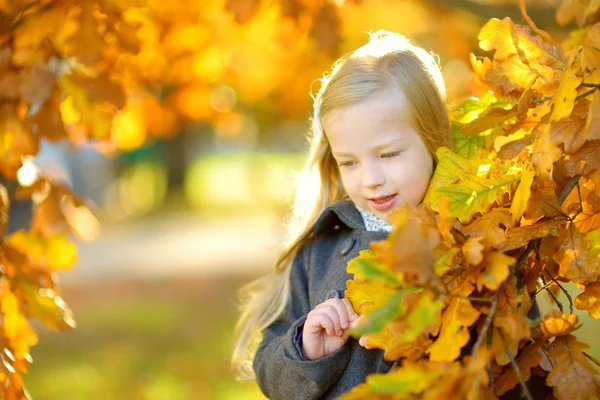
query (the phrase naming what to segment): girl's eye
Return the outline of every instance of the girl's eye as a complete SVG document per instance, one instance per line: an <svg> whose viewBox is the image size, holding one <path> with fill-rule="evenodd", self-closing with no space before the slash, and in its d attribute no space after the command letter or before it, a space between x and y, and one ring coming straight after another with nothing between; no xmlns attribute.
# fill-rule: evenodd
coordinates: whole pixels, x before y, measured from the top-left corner
<svg viewBox="0 0 600 400"><path fill-rule="evenodd" d="M337 165L341 166L340 167L342 166L347 167L351 167L353 165L354 161L350 161L346 162L343 162Z"/></svg>
<svg viewBox="0 0 600 400"><path fill-rule="evenodd" d="M401 152L402 151L398 151L394 152L386 153L382 154L382 158L391 158L396 156L400 154Z"/></svg>

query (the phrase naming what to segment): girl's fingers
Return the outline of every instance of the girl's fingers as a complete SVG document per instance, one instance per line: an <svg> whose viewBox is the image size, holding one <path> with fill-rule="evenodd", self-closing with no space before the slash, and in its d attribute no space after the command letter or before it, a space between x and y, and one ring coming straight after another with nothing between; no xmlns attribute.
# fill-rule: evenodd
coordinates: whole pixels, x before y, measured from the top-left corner
<svg viewBox="0 0 600 400"><path fill-rule="evenodd" d="M318 334L324 328L327 334L331 336L335 335L335 327L334 322L327 313L322 312L318 312L313 314L307 332L314 334ZM305 325L305 329L307 328Z"/></svg>
<svg viewBox="0 0 600 400"><path fill-rule="evenodd" d="M349 300L345 298L341 300L342 301L346 308L349 322L351 322L359 317L353 309L353 308Z"/></svg>
<svg viewBox="0 0 600 400"><path fill-rule="evenodd" d="M329 335L338 336L342 336L343 332L340 321L340 317L337 310L335 306L330 303L323 303L318 306L314 309L322 313L324 313L330 318L334 325L334 329L333 333L328 333Z"/></svg>
<svg viewBox="0 0 600 400"><path fill-rule="evenodd" d="M348 311L346 306L342 300L338 299L330 299L331 303L330 304L334 307L338 314L340 323L340 328L344 330L348 329L349 325Z"/></svg>

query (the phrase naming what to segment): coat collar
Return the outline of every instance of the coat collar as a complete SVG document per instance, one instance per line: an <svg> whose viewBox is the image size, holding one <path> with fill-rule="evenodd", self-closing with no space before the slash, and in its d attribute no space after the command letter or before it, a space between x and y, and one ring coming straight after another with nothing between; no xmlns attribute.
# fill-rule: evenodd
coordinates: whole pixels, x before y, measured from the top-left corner
<svg viewBox="0 0 600 400"><path fill-rule="evenodd" d="M353 202L346 198L331 205L324 210L317 220L313 229L314 234L318 235L328 230L341 223L352 229L364 230L365 226L362 217Z"/></svg>

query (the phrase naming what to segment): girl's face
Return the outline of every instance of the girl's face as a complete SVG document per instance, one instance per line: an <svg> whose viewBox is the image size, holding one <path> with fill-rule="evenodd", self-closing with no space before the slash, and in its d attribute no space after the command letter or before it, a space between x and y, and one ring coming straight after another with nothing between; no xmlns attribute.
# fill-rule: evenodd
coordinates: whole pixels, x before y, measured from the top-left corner
<svg viewBox="0 0 600 400"><path fill-rule="evenodd" d="M392 208L408 203L416 206L421 202L427 190L433 171L433 159L422 140L411 124L405 96L400 93L389 94L384 92L355 105L333 110L323 118L322 123L334 157L338 165L344 188L351 200L361 208L372 213L389 222L387 216Z"/></svg>

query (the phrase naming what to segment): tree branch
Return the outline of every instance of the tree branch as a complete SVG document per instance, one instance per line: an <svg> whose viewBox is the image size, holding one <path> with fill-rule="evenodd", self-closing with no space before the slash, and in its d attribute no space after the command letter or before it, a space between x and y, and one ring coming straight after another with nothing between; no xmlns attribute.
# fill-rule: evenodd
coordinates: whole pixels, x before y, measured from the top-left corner
<svg viewBox="0 0 600 400"><path fill-rule="evenodd" d="M523 396L530 400L534 400L534 399L527 386L524 380L519 367L515 359L510 350L507 342L503 332L499 330L500 335L503 341L505 347L505 351L508 356L518 378L521 386Z"/></svg>
<svg viewBox="0 0 600 400"><path fill-rule="evenodd" d="M581 177L580 175L574 175L569 181L561 193L558 198L558 202L561 207L564 201L565 201L569 194L576 185L578 185L579 181Z"/></svg>
<svg viewBox="0 0 600 400"><path fill-rule="evenodd" d="M558 285L558 286L563 292L569 301L570 314L571 313L572 315L574 311L573 308L573 302L572 298L568 292L566 290L550 273L545 267L544 270L551 280ZM562 311L562 306L561 308L561 313Z"/></svg>
<svg viewBox="0 0 600 400"><path fill-rule="evenodd" d="M499 300L499 294L503 287L503 285L501 285L497 292L496 292L492 301L490 312L487 317L483 328L474 347L473 348L471 354L471 363L475 358L475 356L485 337L490 327L496 311Z"/></svg>
<svg viewBox="0 0 600 400"><path fill-rule="evenodd" d="M546 40L549 42L553 42L553 41L550 35L546 32L539 29L534 22L527 13L525 2L525 0L518 0L518 5L521 13L524 19L530 27L532 31L541 36Z"/></svg>
<svg viewBox="0 0 600 400"><path fill-rule="evenodd" d="M563 306L561 302L557 299L553 292L547 289L548 292L551 296L557 305L562 314L563 310ZM541 278L545 286L546 285L547 285L546 279L544 277L542 272Z"/></svg>

